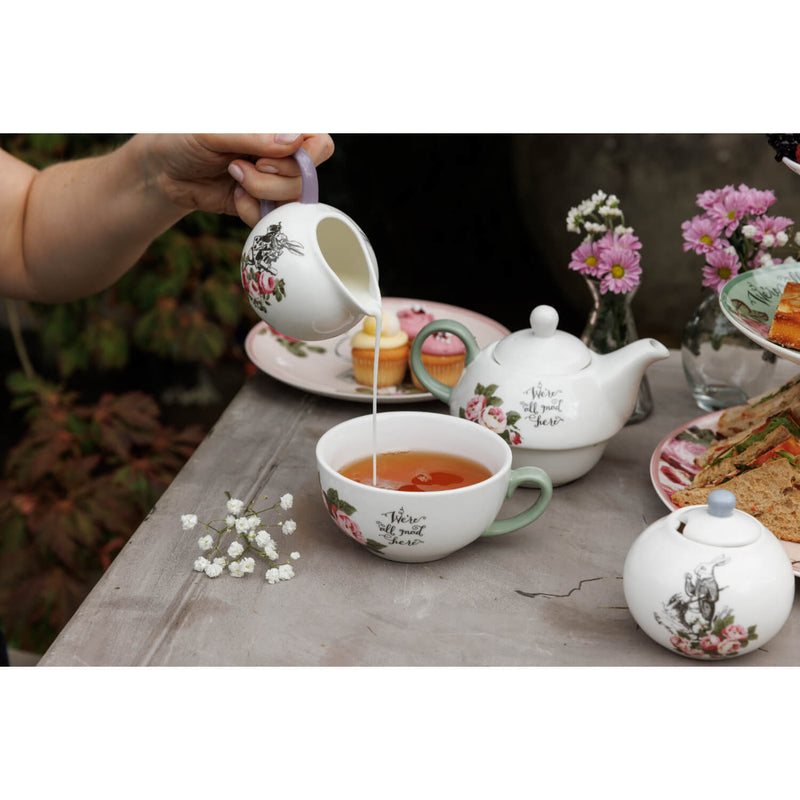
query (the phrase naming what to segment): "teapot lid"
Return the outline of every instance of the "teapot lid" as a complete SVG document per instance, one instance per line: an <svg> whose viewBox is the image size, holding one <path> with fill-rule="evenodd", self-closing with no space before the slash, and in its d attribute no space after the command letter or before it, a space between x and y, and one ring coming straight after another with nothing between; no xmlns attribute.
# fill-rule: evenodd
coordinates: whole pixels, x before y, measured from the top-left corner
<svg viewBox="0 0 800 800"><path fill-rule="evenodd" d="M749 545L759 538L761 531L761 524L749 514L735 509L736 497L732 492L724 489L716 489L709 494L706 506L697 507L689 511L683 517L684 524L683 535L687 538L700 543L713 546L728 547Z"/></svg>
<svg viewBox="0 0 800 800"><path fill-rule="evenodd" d="M540 305L532 310L530 317L531 327L511 334L499 342L494 349L493 357L500 366L512 367L528 372L534 370L543 375L563 375L576 372L584 368L590 363L592 356L588 347L578 338L566 332L557 330L559 317L557 312L552 306Z"/></svg>

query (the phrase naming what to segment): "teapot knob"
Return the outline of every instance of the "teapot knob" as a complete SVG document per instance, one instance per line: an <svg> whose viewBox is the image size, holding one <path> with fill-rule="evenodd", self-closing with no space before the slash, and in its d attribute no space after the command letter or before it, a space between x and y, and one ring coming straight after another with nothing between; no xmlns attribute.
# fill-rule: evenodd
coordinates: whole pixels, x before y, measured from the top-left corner
<svg viewBox="0 0 800 800"><path fill-rule="evenodd" d="M559 318L556 309L551 306L545 305L540 305L533 310L530 316L530 324L533 331L534 335L541 337L548 338L553 336L557 329Z"/></svg>
<svg viewBox="0 0 800 800"><path fill-rule="evenodd" d="M736 497L732 492L723 489L719 489L711 492L707 498L708 512L710 516L726 518L731 516L736 505Z"/></svg>

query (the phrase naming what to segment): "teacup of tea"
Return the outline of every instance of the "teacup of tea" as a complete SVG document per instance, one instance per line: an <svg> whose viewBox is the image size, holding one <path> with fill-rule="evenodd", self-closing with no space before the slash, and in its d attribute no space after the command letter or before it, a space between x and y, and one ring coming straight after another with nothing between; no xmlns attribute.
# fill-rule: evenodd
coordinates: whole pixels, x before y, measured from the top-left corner
<svg viewBox="0 0 800 800"><path fill-rule="evenodd" d="M329 430L317 441L316 456L321 489L329 515L342 532L380 557L400 562L424 562L443 558L483 536L490 537L515 531L527 526L542 514L552 498L552 484L546 472L534 466L511 469L512 454L508 445L491 431L458 417L428 412L383 412L376 415L367 414L342 423ZM522 485L539 487L538 497L525 510L509 518L498 518L503 504Z"/></svg>

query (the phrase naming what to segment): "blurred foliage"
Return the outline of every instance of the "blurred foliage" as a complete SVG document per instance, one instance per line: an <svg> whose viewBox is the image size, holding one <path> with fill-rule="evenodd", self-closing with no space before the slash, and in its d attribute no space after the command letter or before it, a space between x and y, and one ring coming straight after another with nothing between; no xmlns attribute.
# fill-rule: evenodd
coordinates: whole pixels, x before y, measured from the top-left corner
<svg viewBox="0 0 800 800"><path fill-rule="evenodd" d="M14 399L13 407L24 411L28 432L8 454L0 490L0 612L8 638L24 649L43 651L72 615L80 603L200 441L204 432L194 427L179 432L160 424L158 404L141 392L102 395L95 403L81 404L77 392L65 391L63 387L15 373L7 380Z"/></svg>
<svg viewBox="0 0 800 800"><path fill-rule="evenodd" d="M139 390L147 387L157 396L165 387L152 384L160 377L174 378L175 366L211 368L227 360L241 364L243 380L246 362L240 342L254 319L240 284L238 261L249 230L238 218L194 211L153 242L136 266L112 287L96 296L60 305L27 304L34 327L25 334L37 375L10 374L6 381L11 403L8 416L20 421L12 436L0 481L0 622L13 646L42 650L46 648L178 471L203 433L197 429L177 431L161 423L157 400ZM63 160L97 156L121 145L130 137L116 134L2 134L1 148L40 169Z"/></svg>

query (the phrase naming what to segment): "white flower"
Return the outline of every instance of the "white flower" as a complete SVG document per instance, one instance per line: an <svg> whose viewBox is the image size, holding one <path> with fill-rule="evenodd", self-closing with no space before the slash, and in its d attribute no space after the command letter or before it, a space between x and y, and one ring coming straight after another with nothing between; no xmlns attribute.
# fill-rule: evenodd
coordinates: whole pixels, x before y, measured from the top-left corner
<svg viewBox="0 0 800 800"><path fill-rule="evenodd" d="M185 514L181 516L181 521L183 530L186 531L193 529L197 525L198 519L197 515L191 514Z"/></svg>
<svg viewBox="0 0 800 800"><path fill-rule="evenodd" d="M214 578L218 576L222 573L222 566L215 563L213 563L206 566L204 570L205 574L210 578Z"/></svg>
<svg viewBox="0 0 800 800"><path fill-rule="evenodd" d="M750 224L745 224L747 225L742 226L741 230L742 234L745 238L751 239L756 233L756 227Z"/></svg>
<svg viewBox="0 0 800 800"><path fill-rule="evenodd" d="M622 212L620 209L607 205L599 207L598 212L602 216L622 216Z"/></svg>
<svg viewBox="0 0 800 800"><path fill-rule="evenodd" d="M290 556L293 560L296 560L300 558L300 553L296 551L295 551L291 553Z"/></svg>
<svg viewBox="0 0 800 800"><path fill-rule="evenodd" d="M619 225L614 228L614 233L620 235L629 234L633 234L634 230L633 227L621 225Z"/></svg>
<svg viewBox="0 0 800 800"><path fill-rule="evenodd" d="M255 562L254 558L250 557L246 557L239 562L244 573L250 573L254 572Z"/></svg>
<svg viewBox="0 0 800 800"><path fill-rule="evenodd" d="M264 549L270 545L274 543L274 542L270 534L266 530L261 530L256 534L254 542L256 546L260 549Z"/></svg>
<svg viewBox="0 0 800 800"><path fill-rule="evenodd" d="M261 520L257 515L253 515L247 518L248 528L250 530L254 530L261 524Z"/></svg>
<svg viewBox="0 0 800 800"><path fill-rule="evenodd" d="M206 551L210 550L213 546L213 540L212 535L208 534L198 539L198 545L201 550Z"/></svg>
<svg viewBox="0 0 800 800"><path fill-rule="evenodd" d="M211 563L205 557L201 556L195 560L194 565L194 570L200 572L204 571L207 566Z"/></svg>
<svg viewBox="0 0 800 800"><path fill-rule="evenodd" d="M234 527L236 520L236 518L232 515L228 515L225 520L227 529L230 529Z"/></svg>
<svg viewBox="0 0 800 800"><path fill-rule="evenodd" d="M280 505L283 510L288 510L292 508L293 504L293 495L290 493L285 493L280 499Z"/></svg>
<svg viewBox="0 0 800 800"><path fill-rule="evenodd" d="M774 246L775 242L775 238L773 234L764 234L762 241L762 246L766 247L770 247Z"/></svg>
<svg viewBox="0 0 800 800"><path fill-rule="evenodd" d="M277 550L273 544L264 549L264 554L269 560L274 561L278 559L279 555Z"/></svg>
<svg viewBox="0 0 800 800"><path fill-rule="evenodd" d="M800 246L800 231L799 231L795 234L794 239L794 243L798 246Z"/></svg>
<svg viewBox="0 0 800 800"><path fill-rule="evenodd" d="M280 580L279 570L276 568L272 568L266 571L265 577L268 583L275 584L279 582Z"/></svg>
<svg viewBox="0 0 800 800"><path fill-rule="evenodd" d="M232 561L228 566L229 573L234 577L242 577L245 573L244 569L239 561Z"/></svg>
<svg viewBox="0 0 800 800"><path fill-rule="evenodd" d="M284 534L288 535L293 534L296 530L296 523L291 519L285 520L282 524L282 529Z"/></svg>
<svg viewBox="0 0 800 800"><path fill-rule="evenodd" d="M278 567L278 571L280 580L289 580L295 575L293 567L289 564L283 564Z"/></svg>
<svg viewBox="0 0 800 800"><path fill-rule="evenodd" d="M586 230L592 233L604 233L607 229L605 225L597 223L590 222L586 222L585 225Z"/></svg>
<svg viewBox="0 0 800 800"><path fill-rule="evenodd" d="M223 557L218 557L213 560L213 564L217 565L221 567L225 567L227 564L227 559Z"/></svg>
<svg viewBox="0 0 800 800"><path fill-rule="evenodd" d="M242 511L245 507L243 501L235 498L232 498L227 501L226 507L230 514L238 516Z"/></svg>
<svg viewBox="0 0 800 800"><path fill-rule="evenodd" d="M235 558L241 555L244 551L244 547L238 541L234 541L229 545L227 552L230 557Z"/></svg>
<svg viewBox="0 0 800 800"><path fill-rule="evenodd" d="M777 245L782 247L788 245L788 236L785 231L782 231L778 233L775 236Z"/></svg>
<svg viewBox="0 0 800 800"><path fill-rule="evenodd" d="M250 529L250 524L247 518L238 518L235 522L235 527L237 532L241 534L247 533Z"/></svg>
<svg viewBox="0 0 800 800"><path fill-rule="evenodd" d="M774 262L770 254L765 252L758 258L759 262L762 267L772 266Z"/></svg>

